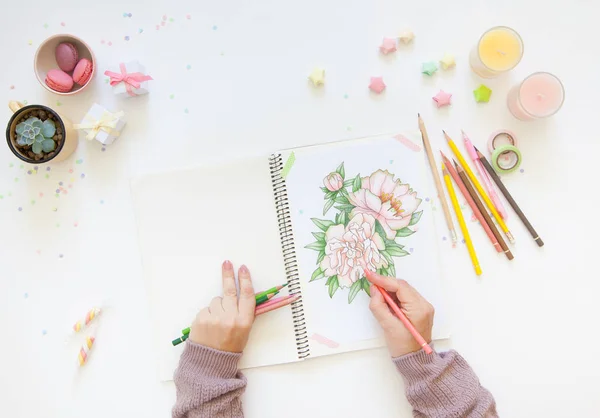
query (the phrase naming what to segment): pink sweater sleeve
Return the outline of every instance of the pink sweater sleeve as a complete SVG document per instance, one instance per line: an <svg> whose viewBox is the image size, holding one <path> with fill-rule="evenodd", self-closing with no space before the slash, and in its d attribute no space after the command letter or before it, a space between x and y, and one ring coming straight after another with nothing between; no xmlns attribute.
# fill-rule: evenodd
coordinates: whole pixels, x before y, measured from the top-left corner
<svg viewBox="0 0 600 418"><path fill-rule="evenodd" d="M172 411L172 418L243 418L243 414L240 397L246 387L246 378L238 371L237 366L242 354L225 352L213 349L187 341L174 377L177 399Z"/></svg>
<svg viewBox="0 0 600 418"><path fill-rule="evenodd" d="M413 416L421 417L498 417L495 402L490 392L482 387L475 373L461 356L453 350L445 353L435 353L428 355L422 350L417 352L393 359L398 370L402 375L405 381L407 397L413 408Z"/></svg>

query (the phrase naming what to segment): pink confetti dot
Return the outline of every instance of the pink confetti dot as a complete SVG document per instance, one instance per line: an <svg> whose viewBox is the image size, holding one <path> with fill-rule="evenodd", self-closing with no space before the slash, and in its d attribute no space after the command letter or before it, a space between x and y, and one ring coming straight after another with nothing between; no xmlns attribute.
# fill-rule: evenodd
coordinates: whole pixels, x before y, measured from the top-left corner
<svg viewBox="0 0 600 418"><path fill-rule="evenodd" d="M41 191L39 194L39 197L43 197L43 193Z"/></svg>
<svg viewBox="0 0 600 418"><path fill-rule="evenodd" d="M78 227L78 223L76 221L74 224L74 227Z"/></svg>
<svg viewBox="0 0 600 418"><path fill-rule="evenodd" d="M41 250L37 249L39 250L36 250L36 253L39 255L41 255Z"/></svg>
<svg viewBox="0 0 600 418"><path fill-rule="evenodd" d="M69 169L69 173L73 173L73 169Z"/></svg>
<svg viewBox="0 0 600 418"><path fill-rule="evenodd" d="M156 25L156 30L159 30L160 28L160 26L158 25Z"/></svg>
<svg viewBox="0 0 600 418"><path fill-rule="evenodd" d="M15 87L16 86L12 85L10 87L11 90L15 89Z"/></svg>
<svg viewBox="0 0 600 418"><path fill-rule="evenodd" d="M191 15L189 14L187 14L186 17L188 20L191 19Z"/></svg>
<svg viewBox="0 0 600 418"><path fill-rule="evenodd" d="M102 43L100 44L105 44L105 40L102 39L100 42Z"/></svg>
<svg viewBox="0 0 600 418"><path fill-rule="evenodd" d="M163 15L162 18L163 21L166 21L167 20L167 16L165 15Z"/></svg>
<svg viewBox="0 0 600 418"><path fill-rule="evenodd" d="M166 23L164 20L162 23L161 21L161 26L165 26L166 24Z"/></svg>
<svg viewBox="0 0 600 418"><path fill-rule="evenodd" d="M110 41L106 44L108 44L108 46L112 46L112 42Z"/></svg>
<svg viewBox="0 0 600 418"><path fill-rule="evenodd" d="M61 22L60 25L64 27L66 26L66 23L65 22Z"/></svg>

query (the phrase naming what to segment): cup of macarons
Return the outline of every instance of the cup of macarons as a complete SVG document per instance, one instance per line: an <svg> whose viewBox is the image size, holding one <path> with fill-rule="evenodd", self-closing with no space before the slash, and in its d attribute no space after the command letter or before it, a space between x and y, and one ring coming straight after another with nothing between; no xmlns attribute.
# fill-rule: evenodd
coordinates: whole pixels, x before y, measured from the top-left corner
<svg viewBox="0 0 600 418"><path fill-rule="evenodd" d="M34 60L34 70L37 78L41 85L49 91L59 95L73 95L85 89L95 75L96 68L94 55L90 47L82 40L75 36L67 34L58 34L47 39L41 44L36 52Z"/></svg>

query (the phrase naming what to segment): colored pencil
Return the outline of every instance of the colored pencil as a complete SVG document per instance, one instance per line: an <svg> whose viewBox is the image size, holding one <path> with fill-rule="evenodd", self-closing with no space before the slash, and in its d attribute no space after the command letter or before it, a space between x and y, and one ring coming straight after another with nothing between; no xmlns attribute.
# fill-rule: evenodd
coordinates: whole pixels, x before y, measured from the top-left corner
<svg viewBox="0 0 600 418"><path fill-rule="evenodd" d="M444 130L443 133L449 145L466 173L487 206L492 213L498 224L505 234L510 242L514 242L514 237L497 211L481 185L467 163L454 142Z"/></svg>
<svg viewBox="0 0 600 418"><path fill-rule="evenodd" d="M267 302L275 296L275 295L279 293L278 291L276 292L265 295L262 296L256 299L256 306L260 306Z"/></svg>
<svg viewBox="0 0 600 418"><path fill-rule="evenodd" d="M454 161L455 167L459 176L462 180L468 192L479 209L485 221L488 225L497 239L500 246L509 260L515 259L513 255L497 228L477 194L467 176L462 168Z"/></svg>
<svg viewBox="0 0 600 418"><path fill-rule="evenodd" d="M295 302L299 299L300 295L295 295L291 297L279 302L263 308L264 307L258 307L255 311L255 316L258 316L276 309L286 306Z"/></svg>
<svg viewBox="0 0 600 418"><path fill-rule="evenodd" d="M451 176L454 180L461 192L467 201L477 219L495 248L497 252L502 252L502 249L498 242L497 237L493 233L483 217L480 210L469 193L459 175L446 156L440 151L443 160L445 165Z"/></svg>
<svg viewBox="0 0 600 418"><path fill-rule="evenodd" d="M531 235L537 243L539 247L543 247L544 243L529 221L520 208L512 196L501 181L499 177L489 163L485 157L475 148L478 156L483 165L499 188L511 206L515 211L528 230Z"/></svg>
<svg viewBox="0 0 600 418"><path fill-rule="evenodd" d="M434 158L429 139L425 126L420 114L418 114L418 122L422 137L422 139L429 163L433 176L438 196L440 200L447 225L452 239L453 247L455 247L457 242L457 236L451 216L449 207L444 194L441 180L436 168L437 166Z"/></svg>
<svg viewBox="0 0 600 418"><path fill-rule="evenodd" d="M427 342L418 331L402 311L396 302L391 297L386 290L377 285L374 285L382 295L384 299L388 305L394 312L398 318L403 324L417 342L423 349L427 354L431 354L433 351ZM363 267L367 276L374 273L363 263Z"/></svg>
<svg viewBox="0 0 600 418"><path fill-rule="evenodd" d="M442 169L444 178L451 200L453 206L458 220L459 225L463 234L472 263L474 268L477 275L481 275L482 273L472 241L469 233L456 196L454 189L447 170L444 163L442 163Z"/></svg>
<svg viewBox="0 0 600 418"><path fill-rule="evenodd" d="M285 283L285 284L273 287L272 288L265 291L260 292L256 294L256 298L258 302L258 298L267 294L278 292L289 284Z"/></svg>
<svg viewBox="0 0 600 418"><path fill-rule="evenodd" d="M185 334L178 338L172 341L172 345L175 346L176 346L185 341L189 338L189 333L187 334Z"/></svg>
<svg viewBox="0 0 600 418"><path fill-rule="evenodd" d="M287 295L285 296L274 298L260 305L260 307L261 309L266 307L282 301L289 298L293 297L293 295Z"/></svg>
<svg viewBox="0 0 600 418"><path fill-rule="evenodd" d="M474 146L464 131L461 131L465 147L470 158L473 162L488 192L489 196L500 216L505 220L507 219L507 212L495 190L488 173L487 173L478 157Z"/></svg>

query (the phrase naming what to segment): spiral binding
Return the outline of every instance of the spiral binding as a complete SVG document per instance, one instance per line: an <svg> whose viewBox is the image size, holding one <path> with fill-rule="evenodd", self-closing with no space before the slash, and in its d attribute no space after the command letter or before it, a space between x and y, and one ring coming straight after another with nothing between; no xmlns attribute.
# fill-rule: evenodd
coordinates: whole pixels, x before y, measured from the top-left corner
<svg viewBox="0 0 600 418"><path fill-rule="evenodd" d="M281 172L284 165L281 154L273 154L269 159L270 169L278 221L278 225L282 248L286 275L290 294L301 295L291 306L298 354L298 358L302 359L310 356L310 350L308 342L308 338L304 315L303 303L299 278L291 220L289 204L285 179L281 176Z"/></svg>

